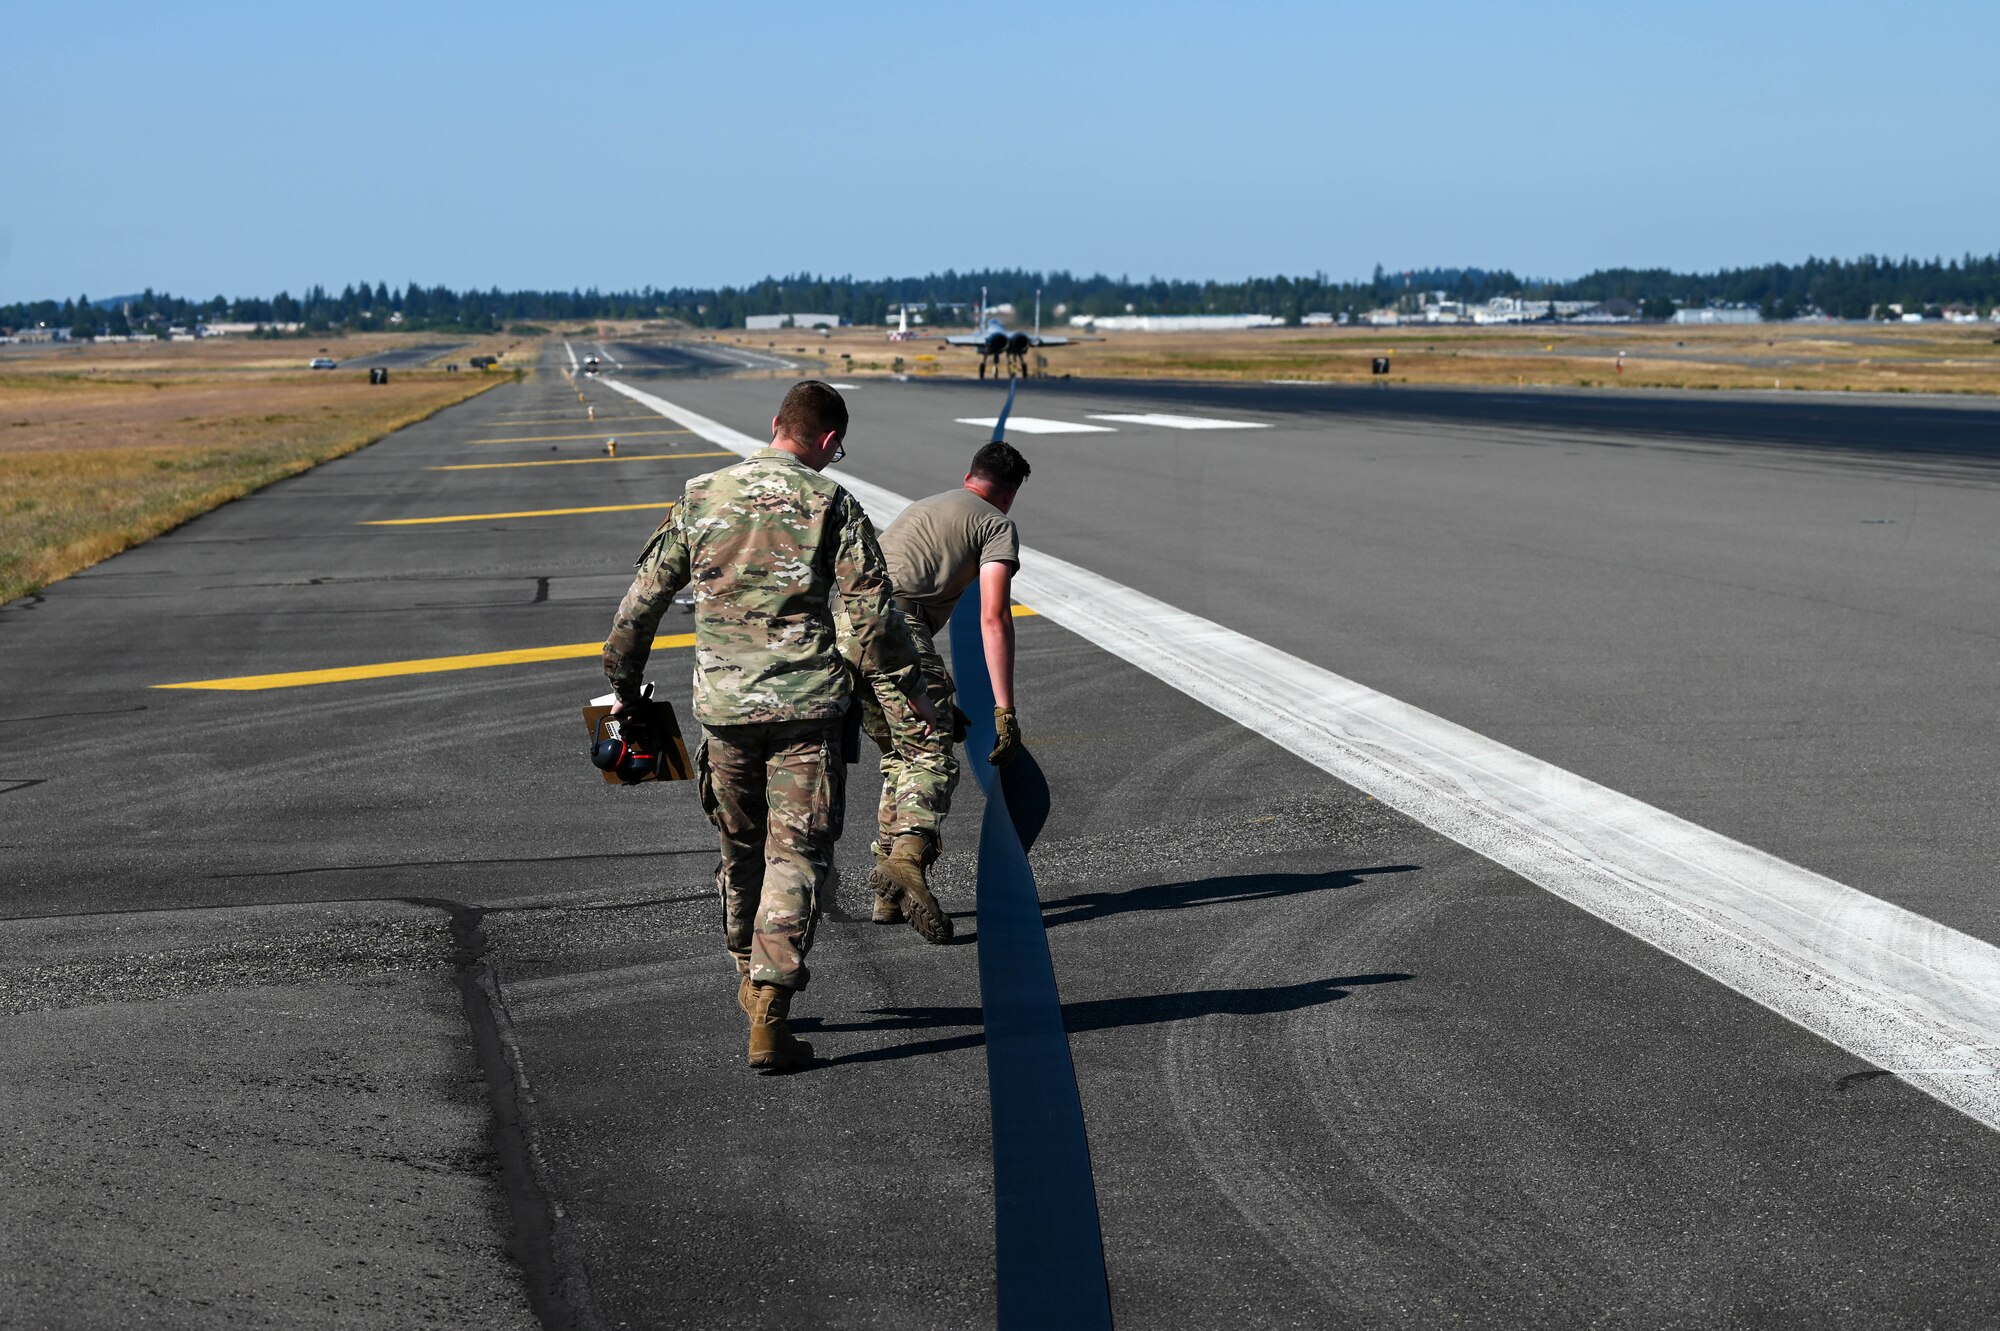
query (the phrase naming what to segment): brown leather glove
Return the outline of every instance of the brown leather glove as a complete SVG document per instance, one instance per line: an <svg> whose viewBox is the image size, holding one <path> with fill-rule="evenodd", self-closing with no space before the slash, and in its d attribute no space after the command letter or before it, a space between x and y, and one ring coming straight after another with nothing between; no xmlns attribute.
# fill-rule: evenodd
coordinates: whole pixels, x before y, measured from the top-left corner
<svg viewBox="0 0 2000 1331"><path fill-rule="evenodd" d="M1022 746L1022 735L1013 707L996 707L994 711L996 735L996 743L989 757L989 762L996 767L1004 766L1014 758Z"/></svg>

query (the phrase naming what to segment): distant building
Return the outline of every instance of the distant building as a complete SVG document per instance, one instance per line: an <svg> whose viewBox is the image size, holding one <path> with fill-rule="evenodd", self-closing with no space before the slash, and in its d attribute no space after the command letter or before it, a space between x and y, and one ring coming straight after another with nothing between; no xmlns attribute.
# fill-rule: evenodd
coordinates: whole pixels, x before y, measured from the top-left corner
<svg viewBox="0 0 2000 1331"><path fill-rule="evenodd" d="M40 343L70 340L70 331L66 328L59 328L43 326L23 328L16 331L14 341L21 343Z"/></svg>
<svg viewBox="0 0 2000 1331"><path fill-rule="evenodd" d="M1691 309L1680 309L1675 311L1670 322L1681 325L1700 324L1754 324L1763 322L1763 316L1758 309L1751 307L1706 307Z"/></svg>
<svg viewBox="0 0 2000 1331"><path fill-rule="evenodd" d="M194 329L196 335L202 337L212 337L232 335L247 335L262 330L277 332L297 332L303 327L300 322L284 322L258 321L254 322L218 322L199 325Z"/></svg>
<svg viewBox="0 0 2000 1331"><path fill-rule="evenodd" d="M1550 300L1528 299L1517 296L1494 297L1483 305L1461 306L1465 314L1456 320L1444 318L1432 322L1471 322L1477 324L1516 324L1556 321L1599 323L1632 322L1636 316L1636 307L1625 301Z"/></svg>
<svg viewBox="0 0 2000 1331"><path fill-rule="evenodd" d="M1575 323L1620 323L1637 322L1640 315L1639 307L1631 301L1621 298L1613 298L1593 305L1569 318Z"/></svg>
<svg viewBox="0 0 2000 1331"><path fill-rule="evenodd" d="M1236 315L1161 315L1075 316L1070 319L1070 326L1093 328L1100 331L1137 331L1158 332L1181 331L1224 331L1284 326L1284 319L1275 316L1258 314Z"/></svg>
<svg viewBox="0 0 2000 1331"><path fill-rule="evenodd" d="M1335 324L1335 316L1328 312L1312 312L1302 316L1301 322L1302 326L1331 326Z"/></svg>
<svg viewBox="0 0 2000 1331"><path fill-rule="evenodd" d="M792 313L787 314L746 316L745 325L746 330L759 331L769 331L790 328L839 327L841 321L837 315L812 313Z"/></svg>
<svg viewBox="0 0 2000 1331"><path fill-rule="evenodd" d="M1549 303L1545 301L1528 301L1516 296L1493 297L1483 305L1472 307L1472 321L1477 324L1516 324L1549 317Z"/></svg>

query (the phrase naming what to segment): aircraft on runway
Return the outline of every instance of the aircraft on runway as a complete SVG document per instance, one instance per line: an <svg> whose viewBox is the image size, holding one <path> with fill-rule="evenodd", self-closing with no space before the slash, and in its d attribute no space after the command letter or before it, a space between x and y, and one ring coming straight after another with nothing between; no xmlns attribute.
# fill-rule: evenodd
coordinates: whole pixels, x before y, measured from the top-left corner
<svg viewBox="0 0 2000 1331"><path fill-rule="evenodd" d="M1044 337L1040 332L1041 291L1036 291L1034 329L1032 333L1008 330L1000 320L987 314L987 290L982 288L979 319L980 333L947 337L943 345L977 348L980 356L979 377L984 380L988 361L992 361L996 378L1004 356L1009 377L1028 377L1027 358L1028 349L1068 345L1074 342L1104 340L1092 337Z"/></svg>

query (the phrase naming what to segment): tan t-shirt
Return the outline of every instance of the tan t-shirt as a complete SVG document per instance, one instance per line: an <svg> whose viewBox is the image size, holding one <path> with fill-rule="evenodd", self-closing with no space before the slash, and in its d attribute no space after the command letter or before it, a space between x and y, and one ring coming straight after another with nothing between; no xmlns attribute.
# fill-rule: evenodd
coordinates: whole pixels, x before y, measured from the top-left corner
<svg viewBox="0 0 2000 1331"><path fill-rule="evenodd" d="M880 534L880 547L888 565L894 595L907 613L913 610L934 635L943 630L963 590L977 579L981 564L1002 561L1019 567L1019 537L1013 519L972 491L962 488L913 502Z"/></svg>

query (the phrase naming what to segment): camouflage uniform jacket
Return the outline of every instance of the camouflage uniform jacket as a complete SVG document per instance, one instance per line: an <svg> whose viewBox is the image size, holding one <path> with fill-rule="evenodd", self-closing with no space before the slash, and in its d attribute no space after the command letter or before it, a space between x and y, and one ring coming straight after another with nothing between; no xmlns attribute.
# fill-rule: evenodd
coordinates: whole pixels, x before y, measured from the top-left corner
<svg viewBox="0 0 2000 1331"><path fill-rule="evenodd" d="M836 645L833 594L853 631L858 666L918 689L916 650L904 623L890 614L891 586L872 526L859 504L845 489L782 450L764 449L739 464L694 478L640 556L635 577L619 607L602 657L606 674L622 691L639 685L658 624L678 589L692 583L695 619L694 707L697 720L709 727L836 717L849 705L850 679Z"/></svg>

